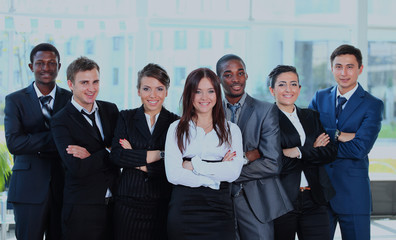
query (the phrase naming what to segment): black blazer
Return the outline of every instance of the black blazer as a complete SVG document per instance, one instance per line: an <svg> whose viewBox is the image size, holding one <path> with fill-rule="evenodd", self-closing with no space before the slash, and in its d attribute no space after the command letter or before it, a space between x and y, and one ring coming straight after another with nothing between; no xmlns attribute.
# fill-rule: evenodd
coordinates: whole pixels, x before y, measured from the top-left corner
<svg viewBox="0 0 396 240"><path fill-rule="evenodd" d="M163 159L150 164L146 164L147 150L164 150L167 131L170 124L180 118L163 107L158 117L153 134L150 133L144 113L144 108L142 107L131 110L127 110L121 111L116 128L112 145L111 160L118 166L123 168L122 175L119 182L117 195L123 197L141 197L160 198L164 194L169 196L171 186L167 181L165 173L164 163ZM118 140L126 138L132 146L132 150L127 149L123 149ZM147 166L148 174L134 168L139 166Z"/></svg>
<svg viewBox="0 0 396 240"><path fill-rule="evenodd" d="M113 188L115 181L119 174L119 169L110 162L109 157L109 152L104 148L110 147L118 115L118 109L116 105L112 103L101 101L96 101L98 106L104 135L104 141L100 138L82 114L70 102L58 113L51 119L51 127L55 142L63 162L65 171L64 203L81 204L104 204L105 195L108 188L114 193L115 189ZM86 148L91 155L88 158L82 159L74 157L66 152L67 145L77 145Z"/></svg>
<svg viewBox="0 0 396 240"><path fill-rule="evenodd" d="M51 186L56 201L61 202L62 198L63 184L63 170L61 166L61 161L55 146L50 130L45 127L45 122L36 92L33 83L25 88L10 94L5 99L5 117L4 121L6 140L8 149L14 156L14 163L8 195L8 201L13 202L38 204L44 201ZM58 112L71 98L71 92L57 86L53 108L54 113Z"/></svg>
<svg viewBox="0 0 396 240"><path fill-rule="evenodd" d="M283 112L279 110L279 120L281 132L281 145L282 149L295 147L299 147L302 154L302 159L293 158L289 158L283 155L282 160L283 167L280 176L282 184L288 195L294 206L296 204L300 186L301 173L303 170L311 190L313 200L318 204L326 204L335 194L327 173L322 165L334 161L336 156L337 150L335 145L331 142L324 147L313 148L313 145L316 139L320 134L325 132L320 120L318 112L308 109L301 109L296 107L297 114L300 121L305 132L306 136L305 144L301 146L300 136L295 128L288 118Z"/></svg>

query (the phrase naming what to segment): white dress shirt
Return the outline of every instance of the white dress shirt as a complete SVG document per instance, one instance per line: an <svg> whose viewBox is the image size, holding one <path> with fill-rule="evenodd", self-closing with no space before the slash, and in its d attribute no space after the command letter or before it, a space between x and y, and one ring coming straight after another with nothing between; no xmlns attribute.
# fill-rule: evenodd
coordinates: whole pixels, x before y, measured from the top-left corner
<svg viewBox="0 0 396 240"><path fill-rule="evenodd" d="M155 121L153 125L151 125L151 116L148 114L144 113L145 115L147 124L151 134L152 134L155 128L156 123L158 119L160 113L156 114L155 117Z"/></svg>
<svg viewBox="0 0 396 240"><path fill-rule="evenodd" d="M347 101L343 104L342 109L344 109L348 102L348 101L356 90L357 90L358 86L358 84L356 84L356 86L352 89L343 95L340 92L338 87L337 87L336 104L336 108L338 104L338 96L340 96L345 97Z"/></svg>
<svg viewBox="0 0 396 240"><path fill-rule="evenodd" d="M53 109L54 102L55 100L55 95L57 86L55 83L55 87L52 90L47 96L49 95L53 98L52 99L49 103L50 104L48 104L51 109ZM39 97L44 96L40 91L38 88L36 84L36 82L34 82L33 85L38 98L41 98ZM42 105L40 101L39 101L41 108L42 106Z"/></svg>
<svg viewBox="0 0 396 240"><path fill-rule="evenodd" d="M232 140L231 147L224 143L220 146L218 136L214 130L206 133L202 127L197 127L193 121L190 121L190 142L186 145L183 154L178 148L176 136L176 128L180 120L171 124L168 130L165 148L165 168L167 177L169 182L175 185L182 185L190 187L198 187L202 186L209 187L213 189L219 189L220 183L222 181L232 182L239 177L243 164L243 159L242 136L239 127L235 124L228 122L230 129ZM224 157L228 150L236 151L236 155L232 161L209 163L201 160L220 160ZM192 158L193 171L185 169L182 165L184 156L186 158Z"/></svg>

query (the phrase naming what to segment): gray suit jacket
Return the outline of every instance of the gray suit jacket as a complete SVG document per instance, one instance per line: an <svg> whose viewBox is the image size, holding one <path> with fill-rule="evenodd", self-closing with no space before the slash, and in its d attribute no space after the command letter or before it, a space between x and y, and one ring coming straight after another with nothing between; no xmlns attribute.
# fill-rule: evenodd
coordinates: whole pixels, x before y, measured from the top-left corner
<svg viewBox="0 0 396 240"><path fill-rule="evenodd" d="M244 152L256 149L259 150L261 157L254 161L243 167L240 177L233 183L233 189L238 188L241 184L245 192L247 201L257 219L263 223L269 222L293 209L291 202L288 199L278 177L281 170L281 162L282 152L280 142L280 133L278 115L278 109L276 105L260 101L247 95L244 105L242 107L237 124L241 130L243 138L243 144Z"/></svg>

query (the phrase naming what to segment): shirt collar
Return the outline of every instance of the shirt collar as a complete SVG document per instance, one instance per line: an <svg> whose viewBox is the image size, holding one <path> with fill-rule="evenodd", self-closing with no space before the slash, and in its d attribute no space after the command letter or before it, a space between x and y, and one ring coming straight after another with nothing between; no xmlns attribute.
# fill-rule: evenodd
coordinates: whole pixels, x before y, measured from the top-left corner
<svg viewBox="0 0 396 240"><path fill-rule="evenodd" d="M35 81L33 84L33 85L38 98L41 98L39 97L44 96L40 91L37 86ZM52 97L53 101L55 100L55 96L56 90L57 85L55 83L55 87L52 90L47 96L50 95Z"/></svg>
<svg viewBox="0 0 396 240"><path fill-rule="evenodd" d="M338 86L337 87L337 94L336 98L337 100L338 96L341 96L346 98L347 100L348 101L353 94L357 89L359 85L358 82L354 88L343 95L340 92Z"/></svg>
<svg viewBox="0 0 396 240"><path fill-rule="evenodd" d="M240 105L240 107L242 107L246 99L247 94L245 91L241 98L237 103L233 104L229 103L229 100L228 102L227 98L224 97L225 106L227 106L228 103L232 105L235 105L239 103Z"/></svg>
<svg viewBox="0 0 396 240"><path fill-rule="evenodd" d="M280 109L290 120L294 119L298 119L297 110L296 112L296 107L294 107L294 109L292 113L287 112Z"/></svg>
<svg viewBox="0 0 396 240"><path fill-rule="evenodd" d="M91 112L89 112L79 104L75 101L74 96L73 96L71 100L71 102L76 109L80 112L83 111L87 113L88 114L94 113L93 112L98 110L98 106L96 102L97 101L95 101Z"/></svg>

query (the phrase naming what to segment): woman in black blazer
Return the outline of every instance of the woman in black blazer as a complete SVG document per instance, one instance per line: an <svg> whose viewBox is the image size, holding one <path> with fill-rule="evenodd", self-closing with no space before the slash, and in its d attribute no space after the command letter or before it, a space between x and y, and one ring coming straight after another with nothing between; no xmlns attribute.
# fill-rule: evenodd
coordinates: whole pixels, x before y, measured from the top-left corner
<svg viewBox="0 0 396 240"><path fill-rule="evenodd" d="M115 195L114 223L115 239L166 239L166 223L168 207L171 191L171 185L166 178L164 166L164 150L167 131L170 124L179 117L165 109L162 105L166 96L170 80L165 70L156 64L148 64L138 74L138 94L141 98L142 106L135 109L121 111L115 132L112 145L111 158L114 163L123 169Z"/></svg>
<svg viewBox="0 0 396 240"><path fill-rule="evenodd" d="M279 109L279 121L281 133L281 146L283 150L282 163L283 167L279 177L283 186L287 193L290 200L293 204L294 210L278 218L274 221L275 239L280 240L294 240L296 232L299 239L311 239L323 240L330 239L329 221L326 204L334 196L335 192L331 184L323 165L334 161L336 156L336 149L335 145L331 143L321 123L317 112L309 109L300 109L295 104L300 92L301 87L299 83L299 78L296 70L293 66L278 65L269 75L269 87L271 94L275 97L276 103Z"/></svg>

